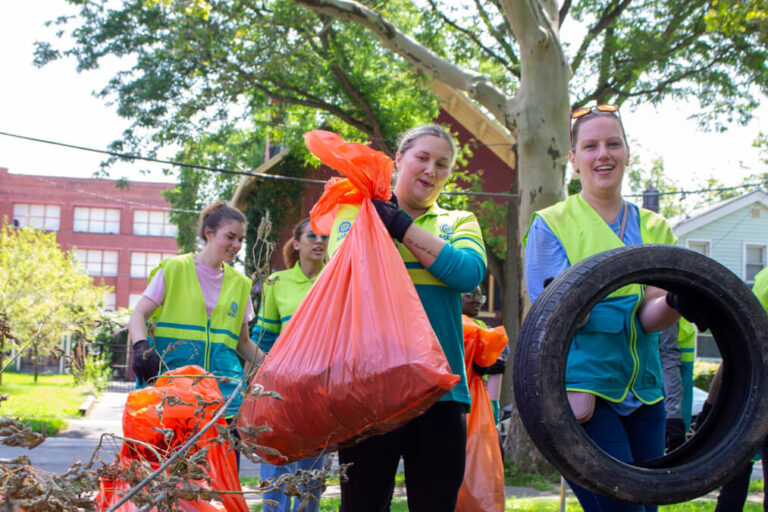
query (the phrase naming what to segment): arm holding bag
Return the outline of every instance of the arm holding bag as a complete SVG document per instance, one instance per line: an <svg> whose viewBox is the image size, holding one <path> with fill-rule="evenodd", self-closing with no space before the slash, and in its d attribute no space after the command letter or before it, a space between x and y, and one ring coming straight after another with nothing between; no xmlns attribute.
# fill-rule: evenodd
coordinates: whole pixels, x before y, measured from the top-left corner
<svg viewBox="0 0 768 512"><path fill-rule="evenodd" d="M353 444L369 436L390 431L401 426L422 413L455 385L459 377L451 374L448 363L395 246L369 199L389 199L389 185L393 164L386 156L363 145L344 142L337 134L315 131L305 134L306 145L325 163L344 173L349 180L336 180L326 187L326 192L312 211L313 232L328 233L315 223L345 201L362 200L361 209L344 242L325 268L291 318L252 382L280 394L285 400L246 397L241 407L240 424L269 426L272 431L261 433L255 441L257 453L273 464L281 464ZM283 456L276 456L270 449L278 450Z"/></svg>

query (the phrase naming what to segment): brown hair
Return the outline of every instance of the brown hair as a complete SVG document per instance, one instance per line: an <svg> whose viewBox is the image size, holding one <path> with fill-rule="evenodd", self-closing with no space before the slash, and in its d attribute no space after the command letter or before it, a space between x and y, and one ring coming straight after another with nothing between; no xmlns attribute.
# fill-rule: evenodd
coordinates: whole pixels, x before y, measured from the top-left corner
<svg viewBox="0 0 768 512"><path fill-rule="evenodd" d="M587 114L572 121L571 132L571 151L575 151L576 147L576 142L578 139L578 134L581 124L586 120L592 119L599 116L604 117L610 117L616 119L619 124L625 146L629 148L627 139L624 127L618 112L598 112L592 111Z"/></svg>
<svg viewBox="0 0 768 512"><path fill-rule="evenodd" d="M293 247L293 241L299 241L302 234L306 226L310 224L310 218L305 218L295 225L292 238L285 243L282 249L283 258L287 268L289 269L294 267L299 258L299 251Z"/></svg>
<svg viewBox="0 0 768 512"><path fill-rule="evenodd" d="M224 222L228 220L233 221L237 221L247 225L247 220L241 211L232 207L226 202L222 200L217 200L206 206L200 215L198 225L198 232L201 239L205 242L207 242L205 235L205 229L209 228L215 233Z"/></svg>

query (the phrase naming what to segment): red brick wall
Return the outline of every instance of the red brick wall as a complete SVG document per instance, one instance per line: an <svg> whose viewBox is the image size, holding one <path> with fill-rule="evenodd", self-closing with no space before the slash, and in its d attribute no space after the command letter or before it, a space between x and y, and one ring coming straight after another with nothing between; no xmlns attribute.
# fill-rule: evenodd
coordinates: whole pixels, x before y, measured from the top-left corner
<svg viewBox="0 0 768 512"><path fill-rule="evenodd" d="M164 190L175 186L170 183L128 182L128 188L116 188L116 182L111 180L36 176L11 173L5 168L0 168L0 219L6 217L11 222L15 203L60 205L60 227L56 238L64 251L73 248L111 250L118 251L118 272L116 277L94 277L95 282L103 282L114 287L117 307L128 307L130 294L141 294L147 284L147 279L131 278L130 273L132 251L176 253L178 248L174 237L133 235L134 210L166 210L170 207L160 193ZM108 207L120 210L120 233L116 234L73 232L74 207Z"/></svg>

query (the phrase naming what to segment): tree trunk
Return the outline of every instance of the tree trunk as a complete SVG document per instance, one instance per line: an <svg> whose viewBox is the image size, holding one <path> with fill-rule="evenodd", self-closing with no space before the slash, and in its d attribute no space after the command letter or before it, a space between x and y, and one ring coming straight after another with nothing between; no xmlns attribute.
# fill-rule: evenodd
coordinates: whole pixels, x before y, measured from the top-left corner
<svg viewBox="0 0 768 512"><path fill-rule="evenodd" d="M35 385L38 381L39 367L38 348L37 344L33 344L33 357L34 379Z"/></svg>
<svg viewBox="0 0 768 512"><path fill-rule="evenodd" d="M0 321L0 385L2 385L2 379L4 364L5 337L5 325Z"/></svg>

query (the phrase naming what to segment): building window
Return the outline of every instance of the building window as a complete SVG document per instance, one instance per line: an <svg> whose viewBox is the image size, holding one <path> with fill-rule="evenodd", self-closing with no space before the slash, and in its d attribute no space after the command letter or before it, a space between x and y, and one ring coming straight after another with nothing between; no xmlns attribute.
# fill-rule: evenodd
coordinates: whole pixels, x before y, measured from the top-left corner
<svg viewBox="0 0 768 512"><path fill-rule="evenodd" d="M746 245L745 252L745 276L744 278L747 283L752 284L754 280L755 275L761 271L766 265L766 245Z"/></svg>
<svg viewBox="0 0 768 512"><path fill-rule="evenodd" d="M60 226L60 206L56 205L28 204L14 204L13 217L13 227L28 227L50 231L58 231Z"/></svg>
<svg viewBox="0 0 768 512"><path fill-rule="evenodd" d="M177 227L170 222L170 214L166 211L142 210L137 210L134 212L133 233L136 235L159 236L175 237L177 234Z"/></svg>
<svg viewBox="0 0 768 512"><path fill-rule="evenodd" d="M116 293L110 293L105 296L102 306L102 310L109 311L114 311L116 308Z"/></svg>
<svg viewBox="0 0 768 512"><path fill-rule="evenodd" d="M151 270L158 266L161 261L169 257L176 256L176 253L164 253L142 252L133 252L131 255L131 277L138 278L148 278Z"/></svg>
<svg viewBox="0 0 768 512"><path fill-rule="evenodd" d="M712 334L708 331L701 333L697 332L695 346L695 356L697 360L699 359L709 361L718 361L722 359L722 357Z"/></svg>
<svg viewBox="0 0 768 512"><path fill-rule="evenodd" d="M85 268L89 275L94 276L116 276L118 268L118 252L105 250L91 249L75 249L75 257Z"/></svg>
<svg viewBox="0 0 768 512"><path fill-rule="evenodd" d="M693 251L697 252L705 256L710 256L710 245L708 241L700 241L688 240L688 248Z"/></svg>
<svg viewBox="0 0 768 512"><path fill-rule="evenodd" d="M80 207L75 207L74 212L74 216L73 231L78 232L104 233L115 234L120 232L120 209Z"/></svg>

